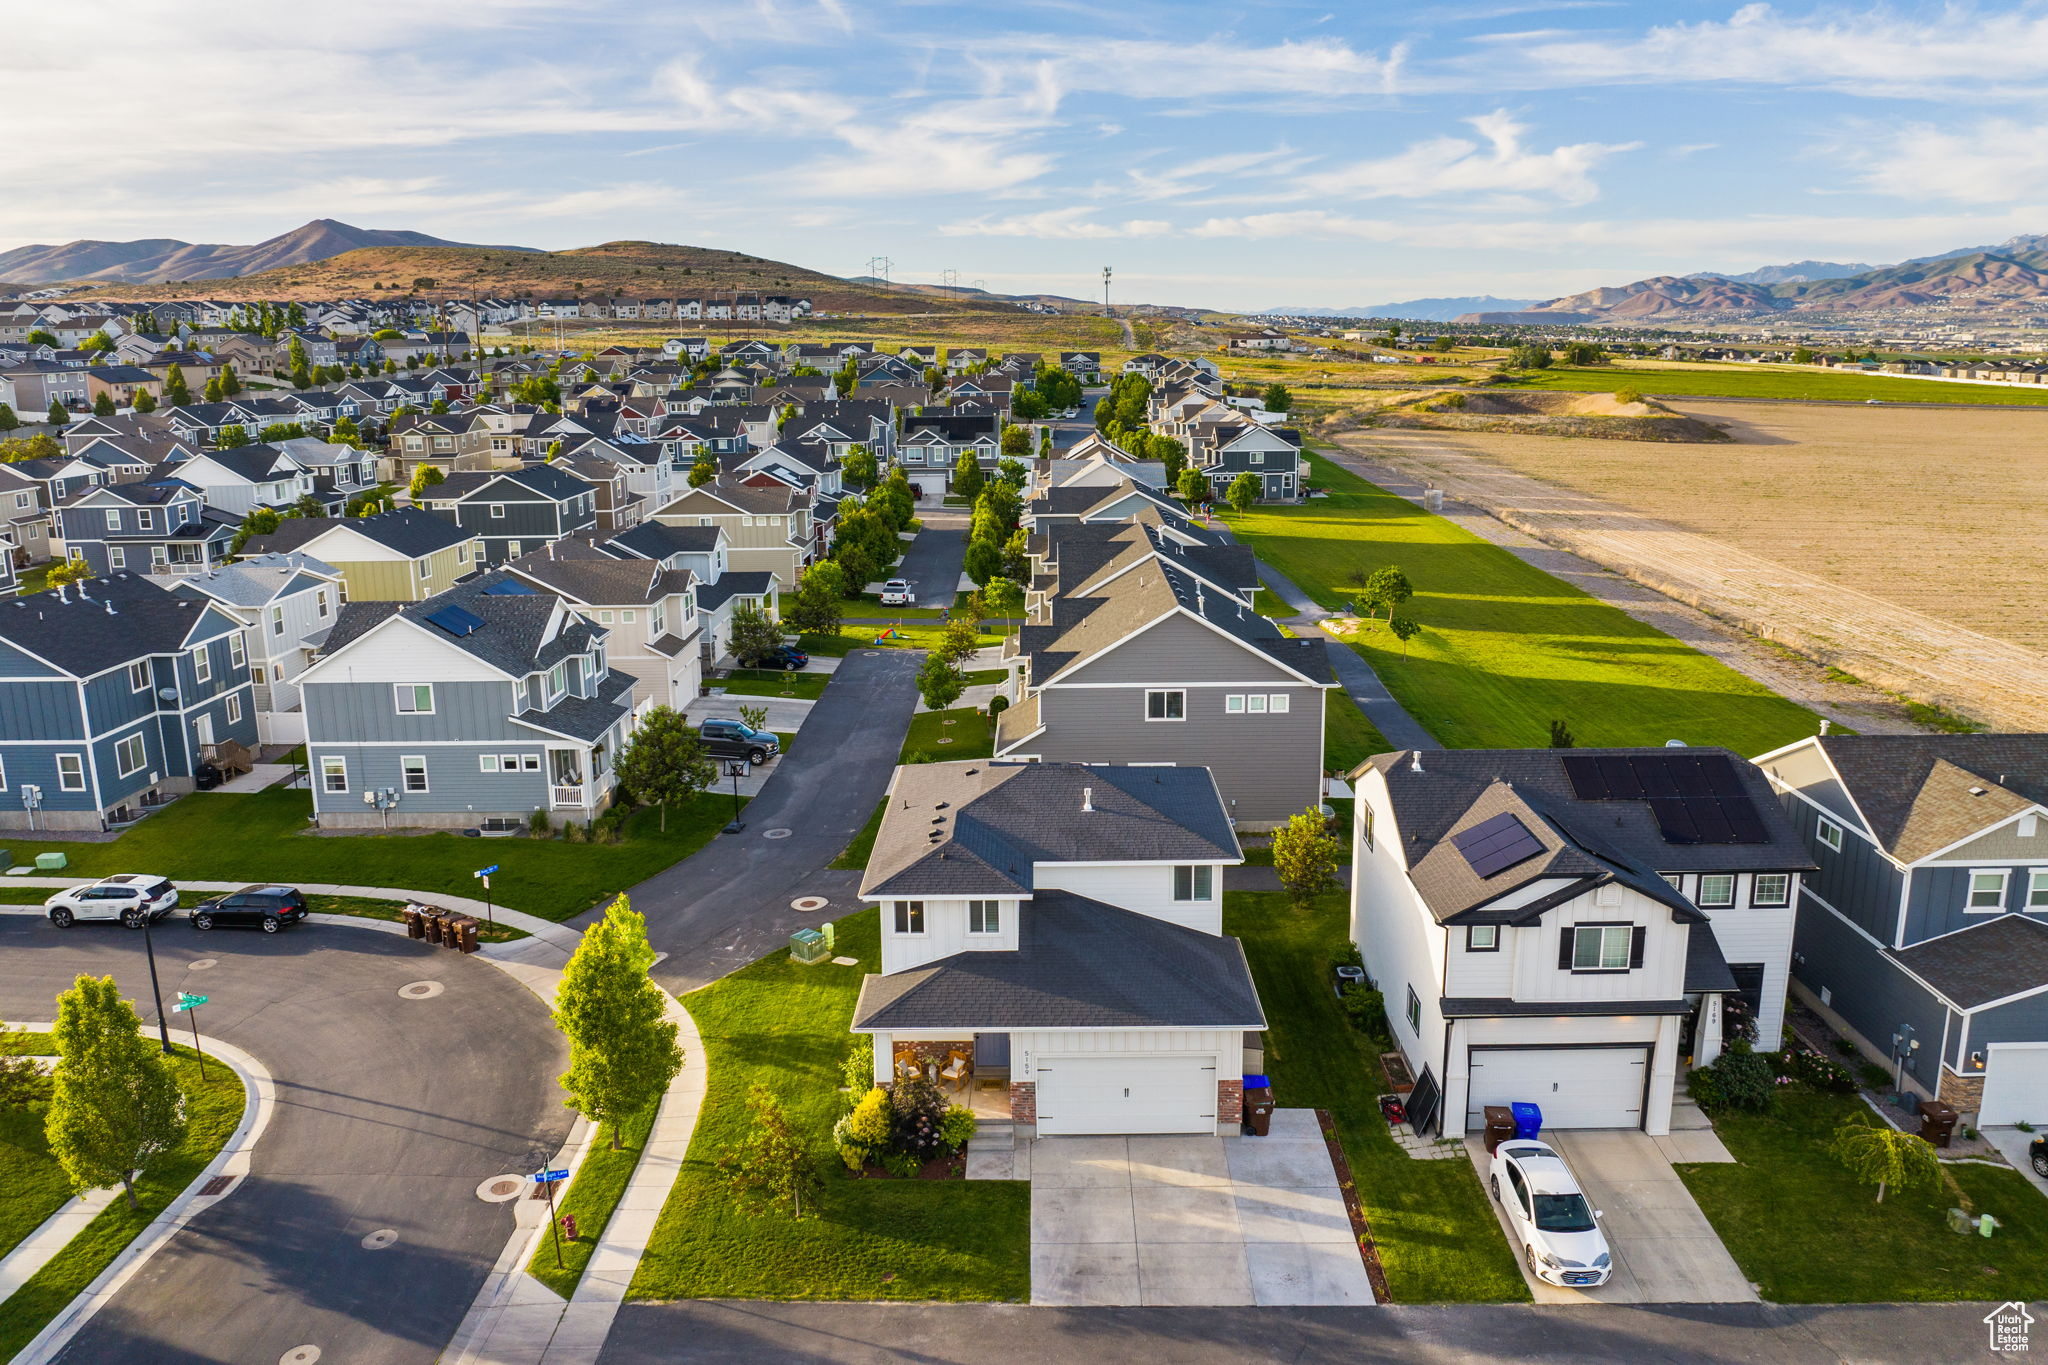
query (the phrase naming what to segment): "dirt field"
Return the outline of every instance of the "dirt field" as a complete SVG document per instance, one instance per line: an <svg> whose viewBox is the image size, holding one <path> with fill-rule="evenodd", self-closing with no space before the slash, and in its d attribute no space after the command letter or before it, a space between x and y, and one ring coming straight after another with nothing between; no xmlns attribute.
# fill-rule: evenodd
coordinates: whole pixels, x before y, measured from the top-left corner
<svg viewBox="0 0 2048 1365"><path fill-rule="evenodd" d="M1608 441L1459 432L1435 433L1440 440L1514 470L1669 521L1792 568L2040 650L2048 650L2048 455L2048 412L2014 409L1912 411L1897 406L1847 407L1670 400L1664 406L1727 428L1737 443L1689 449Z"/></svg>

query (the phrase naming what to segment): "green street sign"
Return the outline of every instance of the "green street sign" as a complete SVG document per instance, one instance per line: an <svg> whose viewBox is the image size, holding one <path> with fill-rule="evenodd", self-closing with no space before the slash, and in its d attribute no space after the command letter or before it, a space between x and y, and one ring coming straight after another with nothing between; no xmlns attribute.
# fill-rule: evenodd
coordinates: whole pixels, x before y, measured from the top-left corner
<svg viewBox="0 0 2048 1365"><path fill-rule="evenodd" d="M183 1012L194 1009L208 1002L209 996L181 992L177 1001L172 1008L172 1013Z"/></svg>

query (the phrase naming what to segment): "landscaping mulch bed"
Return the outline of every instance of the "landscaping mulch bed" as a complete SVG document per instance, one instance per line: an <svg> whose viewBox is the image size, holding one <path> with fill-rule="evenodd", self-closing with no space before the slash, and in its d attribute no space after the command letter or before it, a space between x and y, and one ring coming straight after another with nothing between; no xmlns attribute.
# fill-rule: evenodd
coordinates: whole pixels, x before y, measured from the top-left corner
<svg viewBox="0 0 2048 1365"><path fill-rule="evenodd" d="M1315 1112L1328 1150L1364 1265L1378 1303L1390 1303L1392 1297L1365 1212L1357 1194L1356 1182L1331 1115L1319 1107Z"/></svg>
<svg viewBox="0 0 2048 1365"><path fill-rule="evenodd" d="M927 1181L965 1180L967 1144L956 1155L949 1157L938 1157L924 1163L912 1179ZM900 1179L878 1164L870 1163L852 1178L859 1179Z"/></svg>

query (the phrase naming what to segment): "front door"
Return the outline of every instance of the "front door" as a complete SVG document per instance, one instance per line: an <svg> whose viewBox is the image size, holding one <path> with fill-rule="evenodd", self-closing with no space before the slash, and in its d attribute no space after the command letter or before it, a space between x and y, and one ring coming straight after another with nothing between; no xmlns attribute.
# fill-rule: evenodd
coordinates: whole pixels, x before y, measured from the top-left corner
<svg viewBox="0 0 2048 1365"><path fill-rule="evenodd" d="M202 714L194 718L193 725L195 740L202 749L211 747L215 741L212 715Z"/></svg>

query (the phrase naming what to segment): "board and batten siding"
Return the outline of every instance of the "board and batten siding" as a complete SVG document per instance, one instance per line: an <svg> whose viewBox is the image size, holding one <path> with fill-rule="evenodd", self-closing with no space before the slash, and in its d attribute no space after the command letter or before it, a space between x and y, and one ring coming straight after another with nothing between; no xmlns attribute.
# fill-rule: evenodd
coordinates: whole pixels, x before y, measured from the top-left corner
<svg viewBox="0 0 2048 1365"><path fill-rule="evenodd" d="M317 744L426 742L533 743L539 738L531 728L513 724L510 717L514 689L508 681L454 682L436 680L432 672L423 672L418 680L432 683L434 710L429 714L397 712L393 682L310 682L302 688L310 742Z"/></svg>
<svg viewBox="0 0 2048 1365"><path fill-rule="evenodd" d="M1029 904L1012 899L1001 900L998 915L1001 932L993 935L968 933L968 900L964 898L902 898L879 901L882 931L881 973L887 975L967 951L1016 950L1020 916L1031 913ZM925 931L921 934L898 934L895 929L896 900L920 899L924 909Z"/></svg>
<svg viewBox="0 0 2048 1365"><path fill-rule="evenodd" d="M1797 979L1833 1010L1883 1054L1900 1024L1911 1024L1922 1044L1907 1065L1908 1074L1931 1091L1937 1082L1936 1064L1948 1010L1946 1006L1882 955L1879 948L1825 908L1806 899L1800 907L1794 944Z"/></svg>
<svg viewBox="0 0 2048 1365"><path fill-rule="evenodd" d="M1970 1052L1984 1052L1990 1043L2031 1043L2048 1042L2048 991L2020 998L2007 1004L1977 1011L1969 1016L1967 1030L1961 1027L1952 1028L1950 1066L1962 1074L1975 1074L1964 1069Z"/></svg>
<svg viewBox="0 0 2048 1365"><path fill-rule="evenodd" d="M1672 1000L1681 999L1690 926L1674 922L1670 908L1628 888L1612 883L1581 895L1545 913L1539 932L1518 935L1515 949L1516 999L1524 1001L1577 1001ZM1627 971L1577 972L1559 968L1560 942L1564 929L1582 924L1623 923L1646 928L1643 967Z"/></svg>
<svg viewBox="0 0 2048 1365"><path fill-rule="evenodd" d="M1222 896L1228 865L1213 863L1212 900L1204 902L1173 900L1174 869L1173 865L1089 864L1038 863L1034 864L1034 886L1041 890L1065 890L1158 919L1211 934L1221 934Z"/></svg>
<svg viewBox="0 0 2048 1365"><path fill-rule="evenodd" d="M1903 938L1905 947L1989 921L1995 912L1967 909L1971 866L1921 865L1910 870ZM2003 906L2005 912L2022 912L2029 884L2028 868L1988 859L1976 866L1981 870L1997 870L2002 866L2007 872Z"/></svg>
<svg viewBox="0 0 2048 1365"><path fill-rule="evenodd" d="M1788 794L1783 803L1795 829L1800 833L1818 868L1804 876L1804 889L1841 912L1883 943L1895 943L1904 875L1876 846L1856 833L1855 825L1845 824L1839 853L1820 841L1816 831L1821 815L1811 806Z"/></svg>
<svg viewBox="0 0 2048 1365"><path fill-rule="evenodd" d="M0 724L9 738L62 740L83 739L86 734L78 684L68 679L13 681L0 686Z"/></svg>

